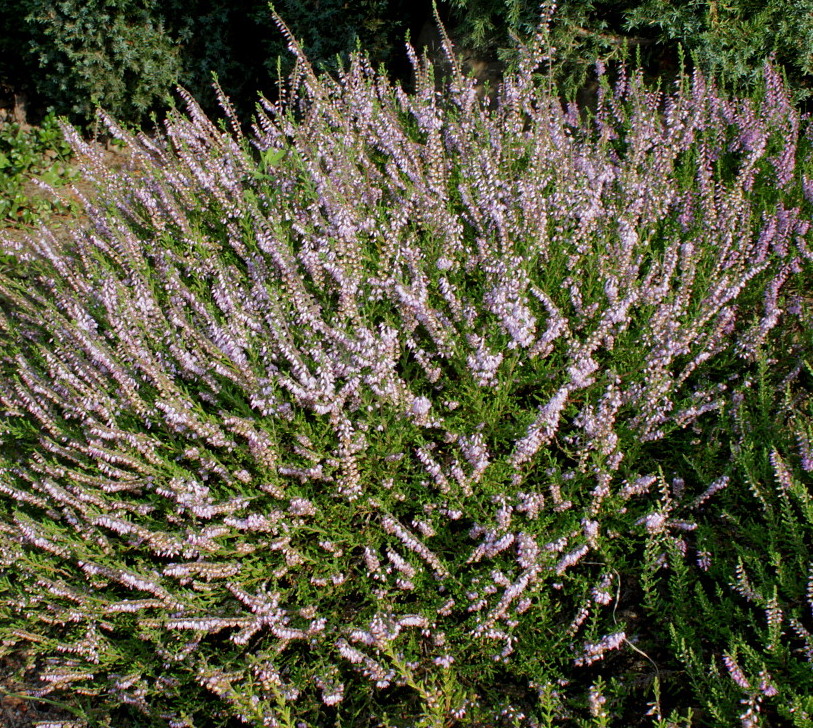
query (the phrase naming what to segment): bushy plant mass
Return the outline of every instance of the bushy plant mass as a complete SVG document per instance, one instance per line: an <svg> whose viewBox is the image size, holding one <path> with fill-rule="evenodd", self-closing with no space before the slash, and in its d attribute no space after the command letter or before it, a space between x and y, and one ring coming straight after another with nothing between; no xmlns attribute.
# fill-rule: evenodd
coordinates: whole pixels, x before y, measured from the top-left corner
<svg viewBox="0 0 813 728"><path fill-rule="evenodd" d="M4 242L12 269L0 277L0 494L0 653L19 658L25 697L69 701L89 725L190 726L701 726L811 725L813 718L810 450L811 133L770 64L756 99L729 99L697 71L665 93L645 87L639 72L623 72L612 87L602 72L597 111L585 116L533 76L546 53L544 26L488 109L459 72L437 94L430 64L411 55L419 83L409 96L356 55L338 79L317 76L290 34L297 67L279 102L262 100L250 140L223 97L226 121L217 126L186 93L186 113L172 112L160 137L132 136L105 119L134 154L133 167L115 171L70 128L71 145L100 192L86 207L91 223L66 243L44 230L27 245Z"/></svg>
<svg viewBox="0 0 813 728"><path fill-rule="evenodd" d="M768 56L791 81L791 92L797 103L810 99L813 61L809 50L813 41L813 0L600 0L580 0L576 2L560 2L552 26L552 40L557 50L557 81L567 91L575 90L588 79L596 56L608 63L624 60L627 48L640 52L649 70L655 74L668 73L681 46L703 72L742 92L751 92L761 76L761 67ZM494 49L502 59L511 64L515 54L509 37L514 34L526 39L535 33L539 3L532 0L447 0L460 38L477 49Z"/></svg>
<svg viewBox="0 0 813 728"><path fill-rule="evenodd" d="M64 211L66 206L44 198L33 198L25 188L33 178L52 186L61 186L72 179L72 171L68 164L71 154L71 147L64 139L56 118L53 114L48 114L38 127L26 127L18 123L0 123L0 225L15 224L32 224L48 211Z"/></svg>
<svg viewBox="0 0 813 728"><path fill-rule="evenodd" d="M288 52L274 24L267 0L60 0L5 0L0 17L0 83L28 90L35 107L51 107L78 124L91 125L97 107L102 107L121 121L146 124L152 113L164 113L177 83L189 89L203 108L218 109L211 85L213 72L240 110L252 111L258 89L272 92L280 61L285 75L290 71ZM401 0L367 0L349 3L345 0L321 0L317 3L279 0L277 7L300 38L315 67L335 69L338 55L345 60L359 42L376 62L395 66L402 55L401 41L407 28L424 21L432 5Z"/></svg>

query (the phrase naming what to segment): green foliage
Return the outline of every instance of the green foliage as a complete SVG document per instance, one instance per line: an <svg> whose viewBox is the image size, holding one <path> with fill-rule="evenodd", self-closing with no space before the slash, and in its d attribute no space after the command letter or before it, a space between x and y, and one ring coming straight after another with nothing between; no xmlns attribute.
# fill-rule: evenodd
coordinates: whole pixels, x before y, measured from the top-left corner
<svg viewBox="0 0 813 728"><path fill-rule="evenodd" d="M265 0L190 0L166 0L68 0L55 4L47 0L7 0L0 16L0 81L35 92L40 103L79 122L91 121L94 108L99 105L123 120L144 123L152 110L163 110L176 83L183 85L211 112L217 104L209 82L214 73L244 118L250 114L257 89L273 95L280 65L285 77L294 64ZM608 63L621 61L630 52L638 52L651 75L675 75L678 49L681 45L706 74L715 74L727 84L748 92L758 81L764 60L770 56L784 69L799 101L810 95L813 69L809 48L813 45L813 0L703 0L620 0L562 1L554 12L549 43L555 50L556 78L562 94L573 95L590 80L596 58ZM405 78L403 42L407 30L415 32L430 15L430 6L399 0L322 0L318 3L281 0L274 5L298 39L316 68L335 72L357 46L364 47L374 67L383 63L394 77ZM536 0L449 0L439 6L460 46L498 58L514 71L518 58L515 36L524 42L535 35L541 13Z"/></svg>
<svg viewBox="0 0 813 728"><path fill-rule="evenodd" d="M0 124L0 225L31 225L46 212L66 212L64 205L34 193L30 186L34 177L50 186L57 187L64 184L72 178L73 173L68 163L72 154L70 146L64 139L55 117L52 113L45 118L39 127L26 127L11 123Z"/></svg>
<svg viewBox="0 0 813 728"><path fill-rule="evenodd" d="M318 3L304 3L297 0L279 0L271 4L284 20L302 45L303 49L317 69L334 71L338 69L337 54L347 66L350 52L362 47L375 68L382 63L390 66L395 55L401 54L406 31L415 21L414 4L401 0L359 0L349 3L344 0L323 0ZM250 14L259 25L272 29L263 44L264 67L276 77L278 56L283 62L283 69L291 67L292 59L286 42L276 30L268 5L259 2Z"/></svg>
<svg viewBox="0 0 813 728"><path fill-rule="evenodd" d="M31 34L30 45L39 67L35 90L60 112L80 120L91 119L96 108L101 106L126 120L139 120L166 101L173 86L181 80L182 65L179 50L174 40L166 31L161 13L162 5L155 0L67 0L56 4L47 0L26 0L24 21Z"/></svg>
<svg viewBox="0 0 813 728"><path fill-rule="evenodd" d="M654 0L639 1L624 14L624 29L650 34L656 29L659 42L671 44L680 43L690 51L695 61L705 73L714 75L730 86L746 91L759 83L760 69L766 58L771 57L786 70L797 99L807 98L812 93L813 67L813 0L705 0L701 2Z"/></svg>
<svg viewBox="0 0 813 728"><path fill-rule="evenodd" d="M731 715L764 715L771 725L810 726L812 712L813 676L809 670L813 644L810 634L810 555L813 550L813 512L810 508L810 464L806 438L812 415L808 384L800 372L794 373L792 390L803 397L789 396L779 377L767 374L764 355L758 380L737 388L732 394L732 408L729 412L732 482L719 501L706 511L691 551L708 559L705 573L697 572L688 583L674 572L667 580L669 596L657 615L669 614L669 639L702 710L722 724ZM758 425L768 417L767 429Z"/></svg>
<svg viewBox="0 0 813 728"><path fill-rule="evenodd" d="M224 0L184 2L180 0L170 0L162 5L162 16L168 32L179 45L182 68L180 81L206 110L216 109L217 101L211 85L212 74L216 75L223 90L235 104L244 119L248 117L253 109L258 89L272 97L279 74L287 78L293 67L293 58L282 35L273 20L271 6L275 7L304 47L316 69L335 73L341 63L348 64L350 53L362 46L375 67L382 63L391 68L397 56L403 55L403 40L407 29L415 23L415 5L404 0L360 0L350 3L345 0L321 0L317 3L282 0L272 3L262 0L243 0L237 3Z"/></svg>
<svg viewBox="0 0 813 728"><path fill-rule="evenodd" d="M593 76L593 68L598 58L605 64L627 60L630 49L640 45L646 52L656 40L651 33L644 39L624 33L622 26L623 17L636 6L635 0L586 0L557 2L551 14L551 2L541 4L533 0L448 0L457 43L481 53L493 53L506 64L507 70L515 70L518 59L516 38L525 43L536 34L541 16L551 17L548 41L553 53L553 65L558 88L563 96L574 96ZM644 54L645 67L653 66L653 58Z"/></svg>
<svg viewBox="0 0 813 728"><path fill-rule="evenodd" d="M0 91L6 93L11 86L19 91L30 90L32 77L36 72L37 64L29 46L29 33L24 20L27 0L4 0L0 14Z"/></svg>
<svg viewBox="0 0 813 728"><path fill-rule="evenodd" d="M554 48L557 79L562 93L570 96L585 84L597 57L606 63L621 61L629 51L640 51L646 68L653 75L675 76L679 45L685 48L700 69L746 94L759 84L763 62L770 57L787 73L797 101L807 98L813 90L813 0L701 0L561 0L554 11L550 40ZM539 4L533 0L449 0L460 44L483 51L495 51L511 68L516 61L516 46L510 39L515 33L525 42L535 34L539 16Z"/></svg>
<svg viewBox="0 0 813 728"><path fill-rule="evenodd" d="M151 112L165 110L176 83L188 89L209 112L215 110L217 101L211 87L213 73L246 118L252 109L258 89L272 95L277 77L277 63L280 59L284 76L293 68L286 41L273 22L267 0L244 0L235 3L224 0L166 0L67 0L56 4L47 0L9 0L0 16L0 82L31 91L40 103L82 125L91 121L98 106L126 122L145 123ZM301 38L316 68L337 70L337 55L347 62L351 51L363 44L374 64L391 63L402 54L405 31L415 23L416 7L404 0L366 0L349 4L341 0L306 3L282 0L278 7L296 35Z"/></svg>
<svg viewBox="0 0 813 728"><path fill-rule="evenodd" d="M731 388L720 418L697 428L694 446L675 453L701 475L707 467L722 466L731 478L726 488L702 509L697 528L685 541L687 560L669 557L667 569L651 558L660 551L652 539L647 546L642 603L651 632L651 644L670 645L659 657L659 667L674 676L664 683L672 699L706 717L702 725L726 725L740 719L744 725L783 725L806 728L813 724L813 674L809 668L813 655L813 587L813 505L812 396L813 308L804 283L813 275L809 258L804 264L804 274L787 293L784 303L790 313L759 353L755 368L729 369ZM689 560L694 560L700 568L691 569Z"/></svg>

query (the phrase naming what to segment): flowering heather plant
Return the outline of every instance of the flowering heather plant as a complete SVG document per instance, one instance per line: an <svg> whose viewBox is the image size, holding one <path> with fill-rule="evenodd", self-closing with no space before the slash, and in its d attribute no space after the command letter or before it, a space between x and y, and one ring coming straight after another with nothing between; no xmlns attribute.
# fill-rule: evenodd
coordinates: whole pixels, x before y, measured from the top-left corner
<svg viewBox="0 0 813 728"><path fill-rule="evenodd" d="M652 581L659 582L647 602L671 602L672 613L665 640L679 660L697 702L712 724L805 726L813 719L813 676L809 667L813 658L810 617L813 605L813 564L810 557L813 538L813 513L809 482L808 435L811 426L809 384L798 372L790 372L784 387L774 386L763 359L757 377L738 386L725 410L732 455L729 466L732 476L715 509L707 509L697 526L697 570L684 563L670 573L661 570Z"/></svg>
<svg viewBox="0 0 813 728"><path fill-rule="evenodd" d="M92 223L64 244L45 230L28 247L4 244L18 266L32 266L27 286L11 272L0 276L1 405L4 413L0 477L0 652L26 657L29 698L87 700L87 722L108 724L117 709L155 726L387 726L688 724L703 695L672 667L686 656L663 640L673 616L662 574L704 577L711 547L697 540L698 524L734 486L728 462L715 451L697 468L687 439L715 429L782 323L785 291L797 291L810 260L808 158L809 141L777 75L768 65L761 100L729 100L698 73L665 95L646 88L637 72L602 84L597 113L588 120L532 80L545 46L542 32L489 110L480 103L473 82L455 73L445 94L436 94L430 64L411 55L419 83L415 96L393 87L358 54L339 80L316 76L291 36L297 67L279 104L262 101L250 141L223 97L229 128L213 124L184 92L187 112L171 114L159 138L132 137L106 117L107 127L133 150L134 168L115 172L69 127L66 132L100 194L86 205ZM774 672L760 688L757 664L734 639L715 663L766 706L782 689ZM796 609L800 636L813 625ZM730 726L739 712L708 721Z"/></svg>

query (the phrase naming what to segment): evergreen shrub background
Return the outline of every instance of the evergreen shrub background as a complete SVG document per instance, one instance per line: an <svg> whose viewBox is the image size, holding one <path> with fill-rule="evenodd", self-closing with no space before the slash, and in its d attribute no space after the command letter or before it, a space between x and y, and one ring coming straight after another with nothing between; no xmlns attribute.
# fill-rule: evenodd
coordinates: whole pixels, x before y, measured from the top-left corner
<svg viewBox="0 0 813 728"><path fill-rule="evenodd" d="M32 101L84 125L91 121L99 105L125 123L146 124L152 111L165 112L176 84L182 84L211 112L217 107L211 84L213 72L245 117L251 113L258 90L273 96L280 61L283 78L291 72L291 61L265 0L193 0L189 2L145 0L4 0L0 17L0 81L13 88L28 91ZM337 54L346 61L358 44L366 49L375 65L384 63L395 73L406 65L402 42L408 29L415 35L432 8L429 3L400 0L322 0L318 3L279 0L277 7L303 42L317 68L337 71Z"/></svg>
<svg viewBox="0 0 813 728"><path fill-rule="evenodd" d="M564 0L556 3L551 28L551 43L556 48L557 82L562 93L572 94L590 80L593 65L597 58L608 64L624 60L625 49L640 52L647 72L653 77L664 76L669 82L677 72L679 46L684 47L689 61L696 62L703 73L744 94L752 92L759 84L763 64L769 56L787 75L795 101L800 102L809 97L813 88L813 1L809 0ZM511 66L516 60L516 45L510 40L514 33L526 42L538 26L539 4L532 0L449 0L450 19L461 44L494 53Z"/></svg>
<svg viewBox="0 0 813 728"><path fill-rule="evenodd" d="M217 108L210 81L213 72L247 123L258 91L274 98L280 61L283 78L290 74L291 62L265 0L193 0L189 2L145 0L4 0L0 14L0 83L27 91L33 102L86 125L98 104L122 121L145 125L151 111L164 112L177 82L186 87L210 114ZM553 15L551 42L556 48L556 80L562 94L571 95L594 80L591 72L596 58L613 67L631 51L639 52L649 76L673 79L678 69L678 48L682 45L704 73L745 94L755 88L767 57L786 73L796 103L810 96L813 56L813 0L670 0L563 0ZM358 44L367 52L374 67L384 63L391 79L407 80L409 72L402 44L408 30L414 41L424 22L432 17L431 2L398 0L321 0L317 3L280 0L276 5L318 69L336 71ZM538 24L541 6L533 0L450 0L438 3L440 15L459 46L500 60L515 71L517 58L515 36L528 43Z"/></svg>

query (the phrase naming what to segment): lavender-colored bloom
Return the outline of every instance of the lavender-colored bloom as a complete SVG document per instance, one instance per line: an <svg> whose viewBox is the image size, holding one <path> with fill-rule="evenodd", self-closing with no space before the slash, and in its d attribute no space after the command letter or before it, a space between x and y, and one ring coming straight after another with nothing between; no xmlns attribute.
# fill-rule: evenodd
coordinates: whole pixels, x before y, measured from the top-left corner
<svg viewBox="0 0 813 728"><path fill-rule="evenodd" d="M728 486L730 480L728 476L723 476L716 480L699 496L693 501L690 507L693 508L697 508L718 492Z"/></svg>
<svg viewBox="0 0 813 728"><path fill-rule="evenodd" d="M750 691L751 686L736 660L730 654L723 654L723 662L729 673L733 681L743 690Z"/></svg>
<svg viewBox="0 0 813 728"><path fill-rule="evenodd" d="M557 564L555 568L556 575L561 575L569 568L573 566L577 563L588 553L589 549L588 545L582 545L564 555Z"/></svg>
<svg viewBox="0 0 813 728"><path fill-rule="evenodd" d="M512 457L512 464L517 467L531 459L536 453L540 447L551 439L558 426L560 415L567 401L570 391L569 387L565 386L561 388L545 406L541 408L537 417L524 437L517 442L515 451Z"/></svg>
<svg viewBox="0 0 813 728"><path fill-rule="evenodd" d="M592 685L588 693L588 703L591 715L595 718L606 718L607 714L606 708L604 707L606 703L606 698L595 685Z"/></svg>
<svg viewBox="0 0 813 728"><path fill-rule="evenodd" d="M609 651L619 649L626 639L626 633L622 631L603 636L599 642L595 643L588 642L584 644L582 655L575 660L575 665L589 665L604 658L605 654Z"/></svg>
<svg viewBox="0 0 813 728"><path fill-rule="evenodd" d="M497 371L503 360L503 355L499 353L493 355L487 347L482 346L476 350L477 351L467 357L467 363L478 385L485 387L496 384Z"/></svg>

